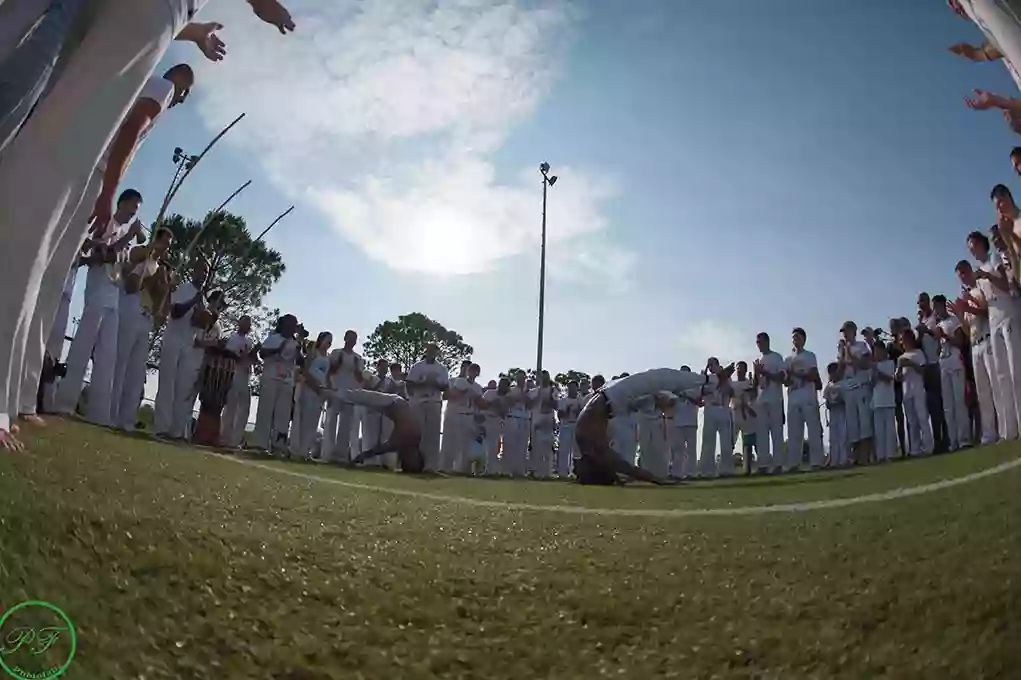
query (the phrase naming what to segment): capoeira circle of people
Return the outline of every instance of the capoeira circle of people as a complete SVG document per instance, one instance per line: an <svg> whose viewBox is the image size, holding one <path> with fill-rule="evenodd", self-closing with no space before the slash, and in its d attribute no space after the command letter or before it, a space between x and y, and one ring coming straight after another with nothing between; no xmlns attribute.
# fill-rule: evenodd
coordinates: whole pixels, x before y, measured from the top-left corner
<svg viewBox="0 0 1021 680"><path fill-rule="evenodd" d="M323 447L339 446L356 408L368 409L375 440L356 462L395 454L405 472L447 468L467 450L487 461L500 457L511 474L521 474L530 445L532 467L548 468L555 449L557 471L572 468L579 482L609 484L625 477L660 483L666 478L733 472L733 447L740 433L746 462L766 471L798 469L805 439L812 468L824 463L818 392L830 417L830 462L886 460L898 444L909 455L968 446L972 426L980 419L981 443L1017 438L1021 425L1021 319L1017 299L1021 227L1010 190L1001 185L992 191L998 221L988 236L976 231L967 240L978 267L962 260L956 267L965 292L957 299L919 297L919 326L894 318L888 344L847 322L824 389L814 354L805 349L805 331L792 332L793 352L786 360L771 350L766 333L756 339L762 356L750 367L709 361L704 372L656 368L603 385L593 380L593 395L573 384L558 401L547 373L535 389L520 375L483 389L476 382L480 369L470 363L452 380L433 349L406 374L383 361L368 381L351 331L341 349L328 352L333 337L322 333L301 367L301 390L291 382L299 353L294 338L297 320L288 314L261 346L250 340L251 320L244 317L222 350L236 362L219 432L226 446L240 445L248 412L252 367L264 362L255 439L265 449L289 426L303 451L312 447L324 407L327 423ZM204 353L218 343L222 292L206 290L209 273L200 261L181 273L160 264L174 236L158 226L147 242L136 217L144 197L119 185L135 153L163 112L185 101L196 78L184 63L152 77L171 40L193 41L212 62L226 57L218 23L191 23L203 0L6 0L0 6L0 224L5 285L0 290L0 312L12 322L0 327L0 354L9 357L0 370L0 446L22 449L12 414L36 423L40 380L61 351L75 272L86 266L86 303L59 388L43 397L51 411L71 413L78 401L89 360L93 366L86 417L92 422L131 430L142 398L149 336L165 322L155 426L159 435L186 439ZM1020 85L1021 27L1017 3L988 0L948 0L952 9L978 26L987 39L979 48L961 42L950 50L973 61L1002 60ZM975 110L999 108L1012 129L1021 133L1021 100L978 90L965 103ZM257 17L286 33L295 28L289 13L275 0L248 0ZM703 408L702 455L695 457L698 408ZM668 410L675 421L672 434L654 426ZM638 431L641 468L629 460ZM666 462L665 448L673 449L677 472ZM1010 159L1021 175L1021 148ZM506 410L471 406L508 402Z"/></svg>

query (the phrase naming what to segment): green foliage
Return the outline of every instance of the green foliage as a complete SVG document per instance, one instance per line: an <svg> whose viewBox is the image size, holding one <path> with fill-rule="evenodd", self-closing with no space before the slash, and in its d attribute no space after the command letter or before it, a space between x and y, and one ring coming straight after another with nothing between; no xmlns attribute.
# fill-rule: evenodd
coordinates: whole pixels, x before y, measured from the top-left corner
<svg viewBox="0 0 1021 680"><path fill-rule="evenodd" d="M554 382L558 385L565 388L569 382L574 381L580 383L584 380L590 380L591 376L587 373L573 369L562 373L557 373L554 377Z"/></svg>
<svg viewBox="0 0 1021 680"><path fill-rule="evenodd" d="M461 335L423 314L418 312L401 316L396 320L385 321L376 327L363 344L365 356L370 363L379 359L400 362L406 370L423 358L426 346L430 343L435 343L438 347L437 361L443 364L451 371L458 369L462 361L470 359L473 353L473 347L465 343Z"/></svg>

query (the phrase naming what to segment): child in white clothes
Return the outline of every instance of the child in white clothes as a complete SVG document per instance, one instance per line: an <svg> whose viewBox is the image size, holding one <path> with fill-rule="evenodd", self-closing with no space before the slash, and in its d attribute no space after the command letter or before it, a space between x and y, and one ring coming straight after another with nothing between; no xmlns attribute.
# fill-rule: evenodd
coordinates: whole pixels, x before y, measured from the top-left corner
<svg viewBox="0 0 1021 680"><path fill-rule="evenodd" d="M895 411L896 405L894 386L896 367L895 362L890 360L886 346L877 341L873 349L875 368L873 376L872 404L874 425L875 451L877 462L884 462L893 457L897 446L897 437Z"/></svg>
<svg viewBox="0 0 1021 680"><path fill-rule="evenodd" d="M850 444L847 438L847 429L845 403L843 396L844 388L839 365L836 361L827 365L828 382L823 391L823 396L826 404L828 416L829 450L829 459L830 467L838 468L845 467L848 463Z"/></svg>
<svg viewBox="0 0 1021 680"><path fill-rule="evenodd" d="M941 384L942 401L949 442L949 451L955 451L970 444L971 422L965 399L965 389L966 379L963 349L968 342L959 319L948 312L946 298L940 294L932 298L934 313L937 320L936 335L939 342L940 357L939 361Z"/></svg>
<svg viewBox="0 0 1021 680"><path fill-rule="evenodd" d="M923 372L926 362L924 354L920 348L913 331L909 329L902 331L900 340L906 352L897 360L897 373L903 385L903 405L906 421L908 456L930 455L935 445L927 407L923 376Z"/></svg>

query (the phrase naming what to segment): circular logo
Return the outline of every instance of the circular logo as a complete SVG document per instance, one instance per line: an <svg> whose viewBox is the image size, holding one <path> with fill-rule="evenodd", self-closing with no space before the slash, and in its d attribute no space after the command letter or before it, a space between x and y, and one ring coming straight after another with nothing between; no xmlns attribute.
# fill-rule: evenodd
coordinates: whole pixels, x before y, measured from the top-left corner
<svg viewBox="0 0 1021 680"><path fill-rule="evenodd" d="M77 643L76 630L71 620L61 609L50 603L42 601L25 601L7 610L0 619L0 666L7 675L22 680L34 680L56 678L64 674L74 658Z"/></svg>

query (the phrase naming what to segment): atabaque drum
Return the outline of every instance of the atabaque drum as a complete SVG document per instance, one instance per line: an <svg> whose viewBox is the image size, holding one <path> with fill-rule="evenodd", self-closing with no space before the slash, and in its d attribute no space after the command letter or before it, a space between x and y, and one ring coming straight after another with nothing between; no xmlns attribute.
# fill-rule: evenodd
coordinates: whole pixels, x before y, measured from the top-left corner
<svg viewBox="0 0 1021 680"><path fill-rule="evenodd" d="M194 440L197 444L209 446L220 446L219 439L221 416L233 379L235 359L218 347L206 349L200 376L200 386L199 395L200 405Z"/></svg>

